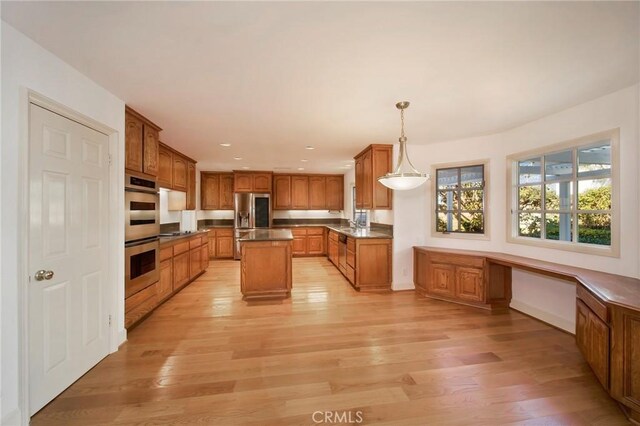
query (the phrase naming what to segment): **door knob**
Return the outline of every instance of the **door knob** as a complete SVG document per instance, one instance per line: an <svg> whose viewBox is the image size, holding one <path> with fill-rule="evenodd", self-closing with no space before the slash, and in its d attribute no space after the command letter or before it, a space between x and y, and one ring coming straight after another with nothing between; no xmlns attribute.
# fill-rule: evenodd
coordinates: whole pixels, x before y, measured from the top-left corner
<svg viewBox="0 0 640 426"><path fill-rule="evenodd" d="M48 271L44 270L40 270L35 273L35 277L36 281L49 280L53 278L54 274L54 272L50 270Z"/></svg>

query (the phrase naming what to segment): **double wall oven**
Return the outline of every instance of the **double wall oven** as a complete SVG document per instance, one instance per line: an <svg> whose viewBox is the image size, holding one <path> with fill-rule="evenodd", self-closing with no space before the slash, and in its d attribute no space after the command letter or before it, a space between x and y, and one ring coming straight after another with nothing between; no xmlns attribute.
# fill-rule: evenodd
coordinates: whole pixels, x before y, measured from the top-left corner
<svg viewBox="0 0 640 426"><path fill-rule="evenodd" d="M125 177L125 298L134 294L159 280L159 234L160 230L158 186L155 180L128 174Z"/></svg>

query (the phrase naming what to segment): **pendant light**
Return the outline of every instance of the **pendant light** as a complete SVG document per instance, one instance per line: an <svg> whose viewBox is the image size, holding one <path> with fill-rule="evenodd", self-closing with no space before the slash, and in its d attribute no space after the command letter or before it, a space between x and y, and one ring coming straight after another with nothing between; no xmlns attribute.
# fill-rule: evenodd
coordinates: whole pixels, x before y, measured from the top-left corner
<svg viewBox="0 0 640 426"><path fill-rule="evenodd" d="M415 169L408 157L406 146L407 139L404 133L404 110L409 107L410 103L405 101L399 102L395 106L400 110L401 118L401 135L399 139L400 144L398 162L396 168L392 173L388 173L384 176L378 177L378 181L385 186L394 190L408 190L416 188L426 182L430 177L427 173L422 173Z"/></svg>

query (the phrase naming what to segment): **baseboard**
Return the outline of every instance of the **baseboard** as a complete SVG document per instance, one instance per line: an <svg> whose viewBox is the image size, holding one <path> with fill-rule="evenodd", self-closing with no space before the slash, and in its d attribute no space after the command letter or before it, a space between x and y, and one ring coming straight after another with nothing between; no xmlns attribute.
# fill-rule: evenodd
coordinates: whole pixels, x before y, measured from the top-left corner
<svg viewBox="0 0 640 426"><path fill-rule="evenodd" d="M118 340L117 344L118 348L116 348L116 352L117 351L119 347L127 341L127 330L123 328L118 333Z"/></svg>
<svg viewBox="0 0 640 426"><path fill-rule="evenodd" d="M5 416L2 417L1 424L3 426L22 426L23 422L22 420L21 409L17 408L12 411ZM28 422L23 423L28 425Z"/></svg>
<svg viewBox="0 0 640 426"><path fill-rule="evenodd" d="M394 291L398 291L415 290L415 287L413 283L394 283L396 282L392 283L392 290Z"/></svg>
<svg viewBox="0 0 640 426"><path fill-rule="evenodd" d="M554 314L550 313L516 300L512 300L510 304L510 308L531 316L553 326L566 331L571 334L575 334L575 324Z"/></svg>

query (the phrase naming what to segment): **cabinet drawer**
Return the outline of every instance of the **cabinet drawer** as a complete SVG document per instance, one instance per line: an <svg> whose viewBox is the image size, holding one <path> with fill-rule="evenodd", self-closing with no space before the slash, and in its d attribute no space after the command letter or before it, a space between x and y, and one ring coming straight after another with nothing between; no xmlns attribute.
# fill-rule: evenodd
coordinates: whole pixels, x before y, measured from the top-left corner
<svg viewBox="0 0 640 426"><path fill-rule="evenodd" d="M604 321L608 323L609 321L607 307L599 300L594 296L585 288L579 284L577 286L577 297L581 300L599 317Z"/></svg>
<svg viewBox="0 0 640 426"><path fill-rule="evenodd" d="M150 299L155 297L157 293L157 282L156 282L133 295L125 299L125 312L127 313L146 302Z"/></svg>
<svg viewBox="0 0 640 426"><path fill-rule="evenodd" d="M171 246L169 247L165 247L160 249L160 260L161 262L172 258L173 256L173 247Z"/></svg>
<svg viewBox="0 0 640 426"><path fill-rule="evenodd" d="M307 228L307 235L323 235L324 233L324 228L320 227L309 227L311 228Z"/></svg>
<svg viewBox="0 0 640 426"><path fill-rule="evenodd" d="M485 259L481 257L469 256L458 255L439 253L433 253L432 251L429 255L431 262L438 263L476 268L483 268Z"/></svg>
<svg viewBox="0 0 640 426"><path fill-rule="evenodd" d="M233 235L233 229L218 229L215 231L216 237L232 237Z"/></svg>
<svg viewBox="0 0 640 426"><path fill-rule="evenodd" d="M349 250L355 252L355 239L349 237L348 239L347 237L347 250Z"/></svg>
<svg viewBox="0 0 640 426"><path fill-rule="evenodd" d="M293 236L306 236L307 234L307 230L304 228L292 228L291 231Z"/></svg>
<svg viewBox="0 0 640 426"><path fill-rule="evenodd" d="M189 241L189 248L192 249L200 247L202 245L202 241L201 237L197 237L190 240Z"/></svg>
<svg viewBox="0 0 640 426"><path fill-rule="evenodd" d="M181 253L188 251L190 247L189 241L182 241L178 243L176 243L173 247L173 252L174 256Z"/></svg>
<svg viewBox="0 0 640 426"><path fill-rule="evenodd" d="M329 240L332 241L338 241L338 233L334 231L329 231L328 236Z"/></svg>
<svg viewBox="0 0 640 426"><path fill-rule="evenodd" d="M347 246L346 259L347 265L352 266L350 267L355 268L355 252L351 250L348 249L348 244Z"/></svg>

